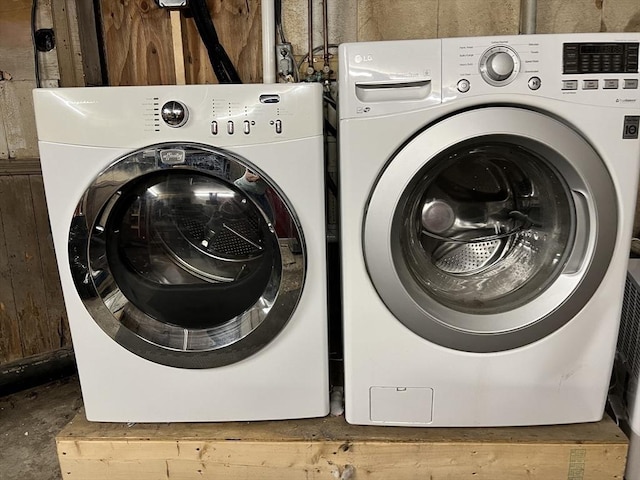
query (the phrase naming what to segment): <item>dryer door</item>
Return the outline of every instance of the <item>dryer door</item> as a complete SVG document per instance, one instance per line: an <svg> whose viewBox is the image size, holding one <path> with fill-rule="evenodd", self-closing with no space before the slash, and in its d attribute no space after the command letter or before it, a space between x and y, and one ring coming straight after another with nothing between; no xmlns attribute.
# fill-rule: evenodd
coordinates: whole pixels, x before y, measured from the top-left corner
<svg viewBox="0 0 640 480"><path fill-rule="evenodd" d="M100 327L117 342L135 354L157 363L184 368L207 368L231 364L252 355L267 344L283 329L296 307L303 288L305 258L304 239L293 209L271 180L247 161L226 151L196 144L162 144L136 151L118 160L98 176L78 204L69 235L69 255L75 284L89 312ZM285 245L285 237L295 236L303 247L301 255L294 258Z"/></svg>
<svg viewBox="0 0 640 480"><path fill-rule="evenodd" d="M564 325L587 303L608 269L618 231L617 200L612 180L601 158L585 139L563 123L539 113L511 107L493 107L459 113L427 128L402 147L387 165L372 191L364 221L364 246L366 265L379 296L398 319L419 336L444 346L465 351L488 352L515 348L538 340Z"/></svg>

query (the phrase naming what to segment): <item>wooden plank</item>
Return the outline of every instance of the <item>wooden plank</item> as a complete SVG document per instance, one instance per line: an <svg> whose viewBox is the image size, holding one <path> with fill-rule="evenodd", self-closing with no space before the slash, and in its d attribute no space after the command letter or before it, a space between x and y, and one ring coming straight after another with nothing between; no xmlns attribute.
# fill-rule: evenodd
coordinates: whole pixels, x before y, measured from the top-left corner
<svg viewBox="0 0 640 480"><path fill-rule="evenodd" d="M640 32L640 2L637 0L608 0L603 2L602 31L615 32Z"/></svg>
<svg viewBox="0 0 640 480"><path fill-rule="evenodd" d="M36 224L29 176L0 177L0 195L3 199L3 223L6 246L8 254L8 265L11 273L17 320L22 346L22 352L25 357L42 353L56 349L59 343L53 340L57 337L58 324L51 325L47 315L47 305Z"/></svg>
<svg viewBox="0 0 640 480"><path fill-rule="evenodd" d="M9 158L35 158L39 156L32 95L32 90L35 86L35 81L8 81L0 82L0 99L2 119L8 147Z"/></svg>
<svg viewBox="0 0 640 480"><path fill-rule="evenodd" d="M438 27L437 36L442 37L451 37L519 34L520 0L440 0L438 14Z"/></svg>
<svg viewBox="0 0 640 480"><path fill-rule="evenodd" d="M438 35L438 8L439 0L400 0L393 2L383 0L358 0L357 41L364 41L431 38Z"/></svg>
<svg viewBox="0 0 640 480"><path fill-rule="evenodd" d="M46 314L48 318L48 324L52 329L50 333L53 345L57 348L63 348L71 345L71 338L58 270L49 221L42 175L32 175L29 177L33 203L36 229L39 246L41 268L43 276L46 305ZM52 330L57 326L56 331Z"/></svg>
<svg viewBox="0 0 640 480"><path fill-rule="evenodd" d="M261 40L261 9L259 0L208 0L208 4L217 32L220 41L244 83L259 83L262 79ZM218 83L211 66L206 49L201 40L192 18L184 18L183 23L183 38L185 47L186 81L191 84Z"/></svg>
<svg viewBox="0 0 640 480"><path fill-rule="evenodd" d="M2 364L23 358L23 352L20 337L13 285L6 242L5 238L7 230L4 224L4 217L11 215L11 211L8 207L8 202L9 198L5 198L4 192L0 190L0 364Z"/></svg>
<svg viewBox="0 0 640 480"><path fill-rule="evenodd" d="M76 9L75 0L52 0L52 19L55 31L57 57L59 66L59 74L60 86L65 87L80 86L84 86L84 75Z"/></svg>
<svg viewBox="0 0 640 480"><path fill-rule="evenodd" d="M51 88L58 87L60 78L59 73L59 68L57 50L55 47L47 52L38 51L39 67L40 65L39 73L40 87ZM52 0L38 0L38 5L36 17L36 29L53 29Z"/></svg>
<svg viewBox="0 0 640 480"><path fill-rule="evenodd" d="M40 160L37 158L5 159L0 158L0 176L7 175L37 175L41 174Z"/></svg>
<svg viewBox="0 0 640 480"><path fill-rule="evenodd" d="M537 28L536 29L537 33L564 33L587 32L599 32L601 28L603 0L574 0L570 1L562 0L538 0Z"/></svg>
<svg viewBox="0 0 640 480"><path fill-rule="evenodd" d="M16 81L25 80L31 80L35 79L34 66L34 53L31 35L31 0L5 0L0 2L0 71L4 72L4 78L11 78Z"/></svg>
<svg viewBox="0 0 640 480"><path fill-rule="evenodd" d="M81 55L82 66L84 77L84 81L83 85L92 86L104 85L102 70L101 59L101 48L98 42L95 5L93 0L66 0L73 50L76 56Z"/></svg>
<svg viewBox="0 0 640 480"><path fill-rule="evenodd" d="M375 480L428 478L432 480L471 478L481 480L541 480L575 478L586 480L620 479L624 470L627 447L627 439L609 418L599 423L561 426L517 428L469 429L362 427L347 425L342 417L276 422L201 424L144 424L129 426L121 424L89 423L81 412L57 437L58 456L64 478L125 480L134 477L139 480L163 478L196 479L301 479L355 478ZM581 477L571 477L571 468L581 473Z"/></svg>
<svg viewBox="0 0 640 480"><path fill-rule="evenodd" d="M186 85L186 75L184 59L184 49L182 35L182 31L181 14L179 10L173 10L170 12L171 24L171 31L174 59L174 65L176 81L176 85Z"/></svg>
<svg viewBox="0 0 640 480"><path fill-rule="evenodd" d="M6 133L5 131L3 117L4 119L4 113L3 113L5 109L2 102L0 96L0 160L9 159L9 152ZM0 86L5 82L0 79Z"/></svg>
<svg viewBox="0 0 640 480"><path fill-rule="evenodd" d="M110 85L151 85L174 84L175 78L169 11L158 7L153 0L138 0L122 1L100 0L103 35L105 43L106 67Z"/></svg>

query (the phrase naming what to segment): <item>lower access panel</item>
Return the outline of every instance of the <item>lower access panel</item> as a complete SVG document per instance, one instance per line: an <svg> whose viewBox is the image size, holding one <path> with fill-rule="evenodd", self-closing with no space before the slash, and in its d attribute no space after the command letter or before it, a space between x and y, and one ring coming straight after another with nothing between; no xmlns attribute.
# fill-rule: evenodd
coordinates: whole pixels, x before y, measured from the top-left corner
<svg viewBox="0 0 640 480"><path fill-rule="evenodd" d="M388 423L428 424L432 422L433 416L433 389L421 387L371 387L370 392L370 417L372 421L378 421Z"/></svg>

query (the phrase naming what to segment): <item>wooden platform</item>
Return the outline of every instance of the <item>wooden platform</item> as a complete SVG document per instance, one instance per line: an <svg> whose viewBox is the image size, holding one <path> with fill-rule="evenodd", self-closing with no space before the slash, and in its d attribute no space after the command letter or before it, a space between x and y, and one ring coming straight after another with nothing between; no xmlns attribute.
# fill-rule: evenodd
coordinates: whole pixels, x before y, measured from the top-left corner
<svg viewBox="0 0 640 480"><path fill-rule="evenodd" d="M521 480L622 480L628 443L622 431L608 418L598 423L547 427L452 429L432 428L358 427L349 425L340 417L294 421L210 424L112 424L87 422L82 411L57 436L57 448L63 479L94 480L226 479L277 480L301 479L384 480L422 479L427 480Z"/></svg>

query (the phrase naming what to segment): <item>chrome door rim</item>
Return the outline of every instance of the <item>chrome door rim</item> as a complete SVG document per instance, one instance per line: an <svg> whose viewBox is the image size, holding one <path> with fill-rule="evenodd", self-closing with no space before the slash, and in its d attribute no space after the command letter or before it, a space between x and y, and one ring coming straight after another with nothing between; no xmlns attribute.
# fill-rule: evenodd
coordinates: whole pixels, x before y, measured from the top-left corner
<svg viewBox="0 0 640 480"><path fill-rule="evenodd" d="M553 332L569 321L585 305L600 283L608 268L617 235L617 199L611 178L601 158L585 139L568 126L544 114L513 107L489 107L460 113L429 127L414 137L393 156L377 180L367 204L363 226L363 250L367 269L378 295L398 320L415 333L428 340L446 347L473 352L503 351L531 343ZM561 275L537 298L525 306L504 313L484 316L481 323L478 315L466 314L445 307L424 294L401 261L394 242L396 214L403 196L413 180L433 158L462 142L480 137L493 137L523 145L555 159L553 163L576 194L582 195L589 201L588 222L593 227L588 233L588 243L579 272Z"/></svg>
<svg viewBox="0 0 640 480"><path fill-rule="evenodd" d="M296 308L302 293L306 270L306 249L300 224L288 200L268 176L249 161L228 151L205 145L190 143L167 143L148 146L125 155L115 161L95 178L78 202L70 230L69 255L74 282L84 304L93 319L107 335L134 354L159 364L183 368L210 368L231 364L251 356L273 340L288 322ZM161 322L151 317L131 303L121 291L108 266L105 242L101 237L118 193L130 182L158 171L176 169L214 178L229 183L215 173L214 159L226 159L243 169L248 168L263 178L281 200L299 237L303 254L303 268L294 270L275 264L266 289L253 306L241 314L215 327L203 329L187 329ZM200 158L190 164L187 154L185 163L158 165L156 161L139 161L149 152L177 149L194 150L211 154L211 160ZM263 209L256 203L254 207L267 217ZM275 236L275 227L269 223L269 227ZM282 292L282 285L287 285L288 291Z"/></svg>

